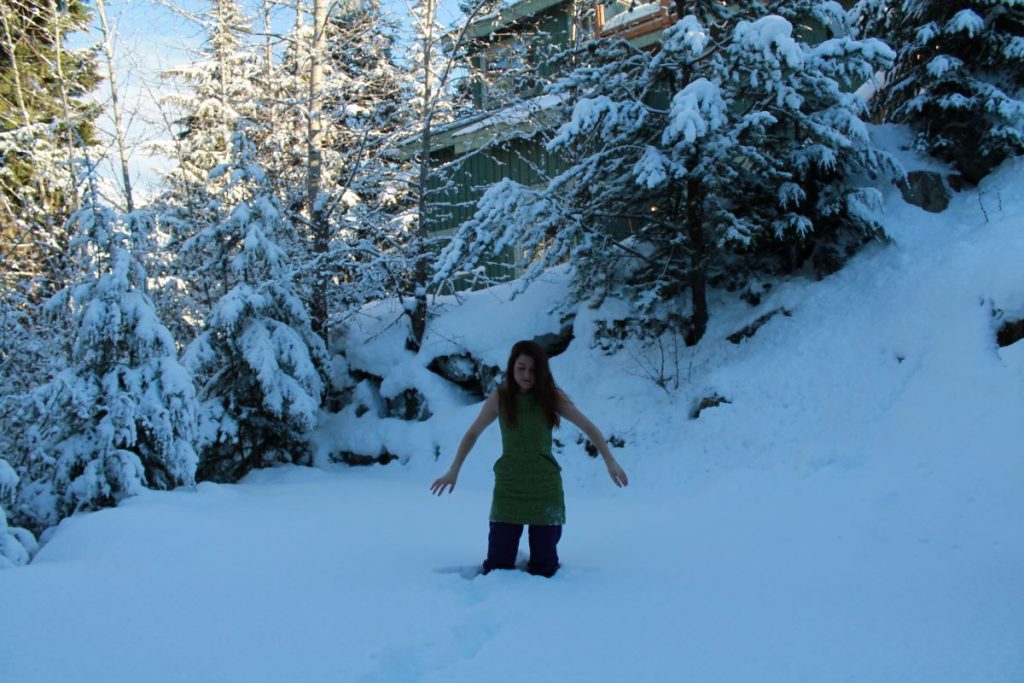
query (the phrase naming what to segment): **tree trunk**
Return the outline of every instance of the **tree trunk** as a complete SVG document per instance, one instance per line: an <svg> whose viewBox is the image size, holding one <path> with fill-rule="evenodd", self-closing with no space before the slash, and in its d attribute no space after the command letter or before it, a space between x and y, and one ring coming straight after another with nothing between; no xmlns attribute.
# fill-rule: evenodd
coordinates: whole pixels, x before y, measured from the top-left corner
<svg viewBox="0 0 1024 683"><path fill-rule="evenodd" d="M262 9L265 39L264 52L264 67L266 83L265 87L269 93L273 79L273 72L274 68L273 59L272 28L271 15L272 5L270 0L262 0Z"/></svg>
<svg viewBox="0 0 1024 683"><path fill-rule="evenodd" d="M100 19L100 24L103 41L103 46L107 68L107 78L110 86L112 110L115 129L115 139L119 156L127 213L134 212L134 201L129 171L125 129L123 123L122 111L118 95L113 47L105 6L105 0L96 0L97 11Z"/></svg>
<svg viewBox="0 0 1024 683"><path fill-rule="evenodd" d="M78 135L73 117L63 64L63 37L60 8L55 0L49 0L49 6L54 22L55 69L58 79L62 110L64 118L65 140L69 162L76 158L76 139ZM64 228L55 226L54 238L51 242L50 255L45 258L51 281L58 287L63 286L63 273L67 267L67 244L69 236ZM75 173L69 174L68 187L64 189L65 195L60 206L51 192L43 195L51 198L43 203L49 215L53 217L62 224L64 219L80 207L77 195ZM88 168L87 180L93 185L93 195L95 196L93 168ZM85 140L79 140L84 151L86 147Z"/></svg>
<svg viewBox="0 0 1024 683"><path fill-rule="evenodd" d="M687 211L686 215L687 231L691 253L691 260L689 272L689 284L691 292L692 309L691 328L686 335L685 341L688 347L696 345L705 334L708 318L708 308L706 294L706 268L707 250L703 224L703 189L699 179L690 178L687 183L686 207Z"/></svg>
<svg viewBox="0 0 1024 683"><path fill-rule="evenodd" d="M218 94L220 101L219 105L221 146L226 158L230 156L231 150L231 133L232 123L228 116L229 97L228 92L228 81L230 70L230 56L224 43L223 36L218 39L216 50L218 65ZM233 29L227 18L223 2L217 2L217 31L227 33Z"/></svg>
<svg viewBox="0 0 1024 683"><path fill-rule="evenodd" d="M19 109L26 127L32 123L25 101L15 40L12 33L8 15L8 8L0 9L0 20L3 26L5 48L9 56L11 71L14 83L14 92L16 103Z"/></svg>
<svg viewBox="0 0 1024 683"><path fill-rule="evenodd" d="M307 160L307 208L312 230L314 258L318 263L314 271L311 298L311 316L313 329L327 344L328 340L328 309L326 292L328 283L328 274L322 260L328 252L330 234L325 202L321 196L322 178L322 120L321 115L323 79L323 63L326 47L327 0L314 0L313 5L314 30L310 66L308 109Z"/></svg>
<svg viewBox="0 0 1024 683"><path fill-rule="evenodd" d="M417 236L417 244L413 256L415 260L411 295L413 299L413 303L410 315L411 333L406 345L412 350L419 350L426 330L427 307L426 288L428 277L427 246L430 234L428 214L429 204L427 196L430 172L431 126L434 109L434 85L432 79L433 26L436 9L436 0L425 0L423 43L424 105L421 129L421 143L419 164L418 211L419 218Z"/></svg>

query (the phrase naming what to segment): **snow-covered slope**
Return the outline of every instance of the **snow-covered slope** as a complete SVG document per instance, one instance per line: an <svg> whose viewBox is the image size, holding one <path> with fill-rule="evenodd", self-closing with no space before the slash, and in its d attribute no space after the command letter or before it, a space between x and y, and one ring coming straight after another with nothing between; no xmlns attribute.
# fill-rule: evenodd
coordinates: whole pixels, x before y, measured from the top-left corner
<svg viewBox="0 0 1024 683"><path fill-rule="evenodd" d="M773 286L757 308L721 294L705 341L680 353L681 386L666 393L644 375L650 351L634 346L608 357L586 343L598 321L615 317L614 303L577 312L570 349L552 361L557 380L596 423L625 442L615 453L632 478L630 488L618 491L566 426L560 432L568 509L560 573L549 581L513 571L464 580L459 571L483 559L496 427L479 440L453 496L430 497L428 483L447 468L461 434L478 409L471 394L444 384L424 366L431 356L463 351L500 366L513 340L559 330L567 275L557 270L515 300L506 287L468 295L461 307L445 301L422 356L402 352L397 309L381 305L351 332L364 342L348 362L384 379L379 393L393 396L414 385L427 397L433 417L417 424L351 411L326 418L316 438L321 463L330 451L387 449L402 460L385 467L354 469L334 465L257 472L238 486L199 485L196 490L144 494L113 510L65 519L30 566L0 572L0 681L445 681L752 681L1005 682L1024 679L1024 345L996 346L997 317L1024 318L1024 161L1018 158L936 216L904 204L894 192L887 210L893 245L871 247L825 282L793 281ZM780 307L786 309L738 345L724 338ZM731 401L689 418L697 400L714 392Z"/></svg>

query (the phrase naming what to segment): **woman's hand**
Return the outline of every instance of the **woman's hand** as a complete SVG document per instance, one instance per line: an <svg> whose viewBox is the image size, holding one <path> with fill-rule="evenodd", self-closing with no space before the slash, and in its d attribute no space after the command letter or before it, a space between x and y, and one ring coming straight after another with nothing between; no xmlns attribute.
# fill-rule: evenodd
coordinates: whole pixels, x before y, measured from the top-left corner
<svg viewBox="0 0 1024 683"><path fill-rule="evenodd" d="M625 472L613 457L612 459L605 460L609 475L616 486L621 487L628 486L628 478Z"/></svg>
<svg viewBox="0 0 1024 683"><path fill-rule="evenodd" d="M453 492L457 481L457 473L450 471L433 482L431 486L431 492L434 494L439 496L443 494L445 488L449 488L449 493Z"/></svg>

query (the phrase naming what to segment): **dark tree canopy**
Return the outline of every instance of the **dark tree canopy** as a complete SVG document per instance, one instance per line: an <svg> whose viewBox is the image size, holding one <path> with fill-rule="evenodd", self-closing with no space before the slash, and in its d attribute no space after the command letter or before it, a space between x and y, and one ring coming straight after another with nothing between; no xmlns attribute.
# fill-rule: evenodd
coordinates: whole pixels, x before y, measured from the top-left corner
<svg viewBox="0 0 1024 683"><path fill-rule="evenodd" d="M1024 4L1011 0L862 0L855 9L863 29L888 41L897 51L897 59L872 107L879 119L908 124L917 132L919 148L950 163L974 183L1008 157L1024 153Z"/></svg>

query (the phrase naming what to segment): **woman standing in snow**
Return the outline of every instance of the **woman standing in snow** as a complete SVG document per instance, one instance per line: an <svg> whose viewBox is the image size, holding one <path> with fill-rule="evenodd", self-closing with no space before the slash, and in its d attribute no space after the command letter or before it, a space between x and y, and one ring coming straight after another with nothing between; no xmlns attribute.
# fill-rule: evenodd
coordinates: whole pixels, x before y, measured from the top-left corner
<svg viewBox="0 0 1024 683"><path fill-rule="evenodd" d="M486 399L480 413L463 437L450 470L432 483L431 489L434 494L453 491L462 465L480 434L497 418L501 431L503 454L494 465L495 483L490 519L488 554L483 566L484 573L497 569L513 569L524 524L529 526L530 557L527 572L548 577L554 575L559 565L556 547L566 518L560 468L551 453L552 431L564 417L582 430L597 448L603 458L612 481L619 487L628 485L627 475L612 455L600 430L580 412L554 382L545 350L533 341L519 341L512 347L502 385Z"/></svg>

